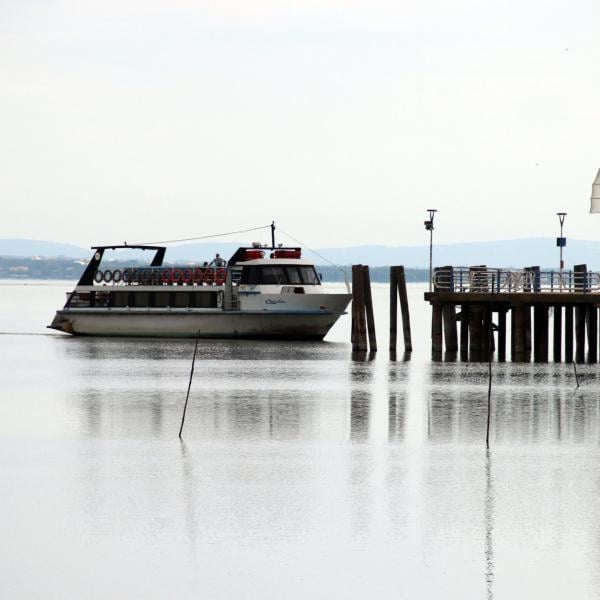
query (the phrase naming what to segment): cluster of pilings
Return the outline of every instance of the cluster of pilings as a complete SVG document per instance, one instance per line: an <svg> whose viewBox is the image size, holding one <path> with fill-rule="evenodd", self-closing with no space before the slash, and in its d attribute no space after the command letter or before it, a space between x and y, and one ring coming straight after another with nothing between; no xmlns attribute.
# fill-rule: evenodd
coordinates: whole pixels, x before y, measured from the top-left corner
<svg viewBox="0 0 600 600"><path fill-rule="evenodd" d="M432 306L432 352L434 359L441 359L445 350L446 359L453 360L457 357L466 361L486 361L495 355L498 361L505 361L510 349L510 360L517 362L546 362L551 359L557 362L597 362L599 355L598 309L600 305L600 293L589 293L585 288L563 293L538 291L534 286L515 292L506 292L488 283L477 286L477 268L472 268L469 291L457 291L434 287L434 291L424 295ZM575 273L586 273L588 268L584 265L577 265ZM510 318L510 337L507 329Z"/></svg>

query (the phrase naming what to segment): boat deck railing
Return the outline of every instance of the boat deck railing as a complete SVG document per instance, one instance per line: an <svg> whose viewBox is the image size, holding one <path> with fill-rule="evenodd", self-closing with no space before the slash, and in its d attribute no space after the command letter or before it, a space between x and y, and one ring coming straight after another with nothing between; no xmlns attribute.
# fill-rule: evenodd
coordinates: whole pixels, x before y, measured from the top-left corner
<svg viewBox="0 0 600 600"><path fill-rule="evenodd" d="M516 269L477 267L439 267L434 270L433 277L433 286L434 292L468 293L491 293L496 294L513 293L600 293L600 273L589 271L568 271L540 270L536 267Z"/></svg>

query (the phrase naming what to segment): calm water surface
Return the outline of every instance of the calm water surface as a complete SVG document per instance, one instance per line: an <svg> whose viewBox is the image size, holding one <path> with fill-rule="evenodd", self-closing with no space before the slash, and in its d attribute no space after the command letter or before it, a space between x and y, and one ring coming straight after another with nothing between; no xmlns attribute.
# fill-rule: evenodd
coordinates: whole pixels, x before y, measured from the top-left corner
<svg viewBox="0 0 600 600"><path fill-rule="evenodd" d="M491 451L485 452L487 366L429 361L429 308L422 300L423 286L410 287L415 352L410 361L389 362L385 351L371 361L351 361L348 317L343 317L324 343L201 342L182 445L177 435L190 369L193 341L68 338L45 330L69 283L0 286L0 335L2 390L0 405L0 527L2 532L0 594L4 598L462 598L600 598L600 385L597 366L579 366L581 387L577 392L571 367L560 365L495 365ZM387 287L375 287L380 348L387 348Z"/></svg>

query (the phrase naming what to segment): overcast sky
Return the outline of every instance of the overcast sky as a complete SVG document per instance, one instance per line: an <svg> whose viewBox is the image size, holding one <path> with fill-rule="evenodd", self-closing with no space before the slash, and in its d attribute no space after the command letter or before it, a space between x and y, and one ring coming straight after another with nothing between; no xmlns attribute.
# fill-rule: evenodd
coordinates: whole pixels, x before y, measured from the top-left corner
<svg viewBox="0 0 600 600"><path fill-rule="evenodd" d="M588 214L591 185L600 163L600 4L596 1L503 1L253 0L237 1L132 0L0 0L0 237L23 237L89 244L191 237L266 224L274 218L281 227L315 247L381 243L395 245L426 243L425 208L439 208L435 238L443 242L557 235L557 210L567 210L566 235L583 239L600 239L600 215Z"/></svg>

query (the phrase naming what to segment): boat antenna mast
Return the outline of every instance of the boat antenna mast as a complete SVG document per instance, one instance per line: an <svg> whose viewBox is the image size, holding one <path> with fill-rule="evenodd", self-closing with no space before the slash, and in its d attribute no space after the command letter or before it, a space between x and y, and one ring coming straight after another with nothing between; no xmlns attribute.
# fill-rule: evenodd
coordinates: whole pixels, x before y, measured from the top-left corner
<svg viewBox="0 0 600 600"><path fill-rule="evenodd" d="M272 248L274 251L275 247L275 231L276 227L274 222L273 220L270 226L271 230L271 234Z"/></svg>

